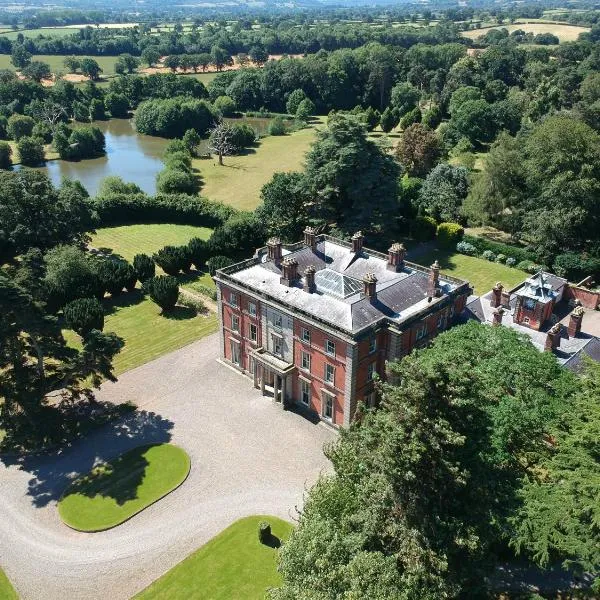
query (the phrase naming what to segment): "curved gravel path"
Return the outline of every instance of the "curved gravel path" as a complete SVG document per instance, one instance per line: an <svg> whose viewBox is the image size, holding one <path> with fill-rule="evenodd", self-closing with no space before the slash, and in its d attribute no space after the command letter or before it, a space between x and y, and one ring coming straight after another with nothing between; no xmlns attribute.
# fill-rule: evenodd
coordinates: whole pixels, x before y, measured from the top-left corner
<svg viewBox="0 0 600 600"><path fill-rule="evenodd" d="M251 381L217 363L218 335L214 335L122 375L117 383L103 385L99 398L119 402L132 399L141 410L125 420L102 428L67 450L45 456L0 463L0 564L24 599L126 599L135 594L235 520L243 516L262 513L290 519L302 501L303 491L329 466L322 452L322 444L335 439L335 433L323 424L316 425L291 412L286 412L252 388ZM132 447L154 441L170 441L185 448L192 460L191 474L183 486L121 526L105 532L90 534L75 532L61 523L55 503L70 479L89 470L97 461L109 459Z"/></svg>

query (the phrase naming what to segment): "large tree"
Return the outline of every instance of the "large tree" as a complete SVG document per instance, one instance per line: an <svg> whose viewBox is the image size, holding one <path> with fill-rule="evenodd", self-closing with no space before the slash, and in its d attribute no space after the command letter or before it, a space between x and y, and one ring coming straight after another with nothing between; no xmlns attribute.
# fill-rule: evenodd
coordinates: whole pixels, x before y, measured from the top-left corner
<svg viewBox="0 0 600 600"><path fill-rule="evenodd" d="M437 134L433 131L420 123L414 123L404 131L396 149L396 155L399 161L410 175L420 177L424 177L432 169L442 156L442 144Z"/></svg>
<svg viewBox="0 0 600 600"><path fill-rule="evenodd" d="M460 219L462 202L466 198L469 187L469 171L463 166L456 167L446 163L440 163L428 174L420 191L418 202L422 210L439 221L456 221Z"/></svg>
<svg viewBox="0 0 600 600"><path fill-rule="evenodd" d="M277 600L371 598L404 600L454 598L465 592L470 597L480 597L498 548L509 539L512 530L509 519L519 501L518 494L525 474L548 452L544 437L574 388L573 377L559 366L552 355L539 352L524 338L508 328L495 328L472 323L440 335L429 349L417 351L390 366L390 382L382 386L381 406L373 411L362 408L361 417L326 450L335 473L322 477L308 494L298 526L280 553L280 569L284 578L283 587L272 594Z"/></svg>
<svg viewBox="0 0 600 600"><path fill-rule="evenodd" d="M316 220L323 222L336 223L339 228L348 233L360 229L376 231L388 225L397 208L397 185L400 169L395 160L367 138L366 129L358 117L352 115L336 114L329 119L327 128L318 132L316 141L306 156L306 177L308 188L313 198L313 215Z"/></svg>

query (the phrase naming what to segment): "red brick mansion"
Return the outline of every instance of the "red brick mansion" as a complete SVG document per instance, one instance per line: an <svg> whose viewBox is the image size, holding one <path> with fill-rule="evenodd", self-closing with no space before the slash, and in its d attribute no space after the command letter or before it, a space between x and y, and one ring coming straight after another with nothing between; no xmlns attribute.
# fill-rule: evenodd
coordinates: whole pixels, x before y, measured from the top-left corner
<svg viewBox="0 0 600 600"><path fill-rule="evenodd" d="M250 259L217 271L216 277L220 326L220 352L222 361L236 368L253 380L254 386L286 407L297 406L336 426L349 425L360 399L371 405L375 402L374 379L376 374L385 378L385 362L405 355L450 326L462 311L471 292L468 282L441 274L437 263L428 268L404 261L406 252L401 244L393 244L386 255L363 247L363 234L354 234L351 244L325 235L318 235L310 228L305 229L303 242L285 246L274 237Z"/></svg>

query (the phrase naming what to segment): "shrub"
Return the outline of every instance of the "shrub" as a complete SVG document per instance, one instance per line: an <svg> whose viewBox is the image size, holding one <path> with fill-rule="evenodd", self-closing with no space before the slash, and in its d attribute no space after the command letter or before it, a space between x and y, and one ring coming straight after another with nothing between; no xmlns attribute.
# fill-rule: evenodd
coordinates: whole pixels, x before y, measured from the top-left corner
<svg viewBox="0 0 600 600"><path fill-rule="evenodd" d="M289 114L295 115L301 102L307 98L306 93L301 89L299 88L294 90L290 93L286 102L286 109Z"/></svg>
<svg viewBox="0 0 600 600"><path fill-rule="evenodd" d="M114 297L119 295L125 287L132 292L137 280L137 275L134 269L130 264L123 260L109 258L101 261L98 267L98 275L104 289Z"/></svg>
<svg viewBox="0 0 600 600"><path fill-rule="evenodd" d="M21 137L17 143L17 149L20 159L21 164L27 166L37 166L44 162L45 158L45 155L42 141L36 138L25 136L26 137Z"/></svg>
<svg viewBox="0 0 600 600"><path fill-rule="evenodd" d="M133 267L135 271L137 279L143 284L147 280L155 276L155 264L152 258L145 254L138 254L134 256L133 263Z"/></svg>
<svg viewBox="0 0 600 600"><path fill-rule="evenodd" d="M176 305L179 294L179 284L177 278L170 276L157 276L145 281L143 289L157 305L161 308L163 313L169 311Z"/></svg>
<svg viewBox="0 0 600 600"><path fill-rule="evenodd" d="M557 255L553 264L553 271L558 275L566 278L574 282L580 281L590 275L597 279L600 275L600 258L589 257L575 253L570 252Z"/></svg>
<svg viewBox="0 0 600 600"><path fill-rule="evenodd" d="M268 131L270 135L275 136L281 136L285 135L286 131L285 125L283 120L281 117L277 117L270 123Z"/></svg>
<svg viewBox="0 0 600 600"><path fill-rule="evenodd" d="M10 169L12 164L11 158L12 154L12 148L8 143L4 142L0 142L0 169Z"/></svg>
<svg viewBox="0 0 600 600"><path fill-rule="evenodd" d="M193 195L198 193L200 187L198 179L194 174L186 171L167 167L158 173L156 180L157 182L157 189L159 193L168 194L184 194Z"/></svg>
<svg viewBox="0 0 600 600"><path fill-rule="evenodd" d="M302 100L298 106L296 113L295 111L296 118L302 121L306 121L316 112L316 108L313 102L309 98L305 98L307 99ZM377 120L379 123L379 118Z"/></svg>
<svg viewBox="0 0 600 600"><path fill-rule="evenodd" d="M462 238L464 234L464 229L459 223L445 222L439 224L437 228L437 239L440 246L447 248L455 246Z"/></svg>
<svg viewBox="0 0 600 600"><path fill-rule="evenodd" d="M495 262L504 264L506 261L507 257L503 254L498 254L496 257Z"/></svg>
<svg viewBox="0 0 600 600"><path fill-rule="evenodd" d="M189 270L189 266L191 263L186 247L166 246L153 255L154 262L162 268L168 275L176 275L182 270Z"/></svg>
<svg viewBox="0 0 600 600"><path fill-rule="evenodd" d="M24 137L28 137L32 135L33 129L35 122L32 117L18 114L14 114L8 119L7 128L7 133L13 140L17 141Z"/></svg>
<svg viewBox="0 0 600 600"><path fill-rule="evenodd" d="M106 110L108 110L113 118L127 118L129 115L129 100L124 94L116 93L110 93L106 95L104 102Z"/></svg>
<svg viewBox="0 0 600 600"><path fill-rule="evenodd" d="M32 137L38 138L43 141L44 144L48 144L52 142L53 134L52 129L47 122L37 122L34 126L32 132Z"/></svg>
<svg viewBox="0 0 600 600"><path fill-rule="evenodd" d="M460 253L471 256L475 256L477 253L477 249L473 245L468 242L460 241L456 246L456 250Z"/></svg>
<svg viewBox="0 0 600 600"><path fill-rule="evenodd" d="M104 312L101 304L97 298L82 298L71 301L63 307L63 314L68 328L74 330L84 338L93 328L102 332L104 325Z"/></svg>
<svg viewBox="0 0 600 600"><path fill-rule="evenodd" d="M261 544L268 544L271 538L272 533L271 532L271 527L269 523L264 521L261 521L258 526L258 534L259 540Z"/></svg>
<svg viewBox="0 0 600 600"><path fill-rule="evenodd" d="M206 262L209 256L209 246L207 242L201 238L195 237L190 240L187 245L188 251L188 256L197 269L201 269Z"/></svg>
<svg viewBox="0 0 600 600"><path fill-rule="evenodd" d="M180 152L189 152L188 148L185 142L181 139L171 139L165 148L163 156L165 160L169 155Z"/></svg>
<svg viewBox="0 0 600 600"><path fill-rule="evenodd" d="M190 285L193 290L209 298L214 301L218 300L217 299L217 294L216 289L206 286L200 283L192 283Z"/></svg>
<svg viewBox="0 0 600 600"><path fill-rule="evenodd" d="M207 311L206 306L203 301L188 294L180 292L178 298L177 304L181 305L191 309L197 314L204 313Z"/></svg>
<svg viewBox="0 0 600 600"><path fill-rule="evenodd" d="M530 266L534 264L533 261L527 260L521 260L516 266L517 268L524 271L530 272Z"/></svg>
<svg viewBox="0 0 600 600"><path fill-rule="evenodd" d="M192 164L192 157L189 151L187 149L184 151L179 151L170 153L165 156L164 162L166 167L175 170L183 171L188 173L191 172Z"/></svg>
<svg viewBox="0 0 600 600"><path fill-rule="evenodd" d="M495 261L496 257L496 254L490 250L486 250L482 253L482 257L487 260L492 262Z"/></svg>
<svg viewBox="0 0 600 600"><path fill-rule="evenodd" d="M214 276L217 270L224 268L233 264L233 260L225 256L214 256L206 261L206 265L208 269L211 276Z"/></svg>
<svg viewBox="0 0 600 600"><path fill-rule="evenodd" d="M418 216L410 224L410 231L413 238L418 241L429 241L434 239L437 231L437 223L432 217L424 216Z"/></svg>
<svg viewBox="0 0 600 600"><path fill-rule="evenodd" d="M515 266L517 262L515 258L510 257L506 259L506 265L510 267L514 267Z"/></svg>
<svg viewBox="0 0 600 600"><path fill-rule="evenodd" d="M232 126L231 131L232 131L231 142L235 147L235 152L238 152L253 145L257 137L256 131L250 126L246 124L237 124Z"/></svg>
<svg viewBox="0 0 600 600"><path fill-rule="evenodd" d="M224 117L231 117L235 115L236 111L236 107L235 103L231 97L224 95L226 96L220 96L216 98L213 104L214 108Z"/></svg>
<svg viewBox="0 0 600 600"><path fill-rule="evenodd" d="M463 239L471 244L477 249L479 253L483 253L486 250L490 250L495 254L503 254L509 257L516 258L517 262L526 261L534 262L537 260L537 256L532 252L524 248L490 240L480 237L465 235Z"/></svg>

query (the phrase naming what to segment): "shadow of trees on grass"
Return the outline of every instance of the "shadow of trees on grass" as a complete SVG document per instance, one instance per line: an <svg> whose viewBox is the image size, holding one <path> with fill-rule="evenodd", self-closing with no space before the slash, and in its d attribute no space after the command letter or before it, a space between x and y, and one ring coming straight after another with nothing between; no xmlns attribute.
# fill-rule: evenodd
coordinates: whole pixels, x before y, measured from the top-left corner
<svg viewBox="0 0 600 600"><path fill-rule="evenodd" d="M144 444L143 452L148 445L169 442L172 436L173 422L153 412L143 410L135 411L125 418L108 424L68 447L42 455L5 456L0 459L8 466L15 466L31 474L27 491L35 507L43 507L53 501L58 501L65 490L77 478L88 474L95 467ZM140 482L135 480L143 477L146 459L141 457L135 465L139 470L129 482L124 482L123 489L115 499L119 502L125 502L137 488Z"/></svg>

